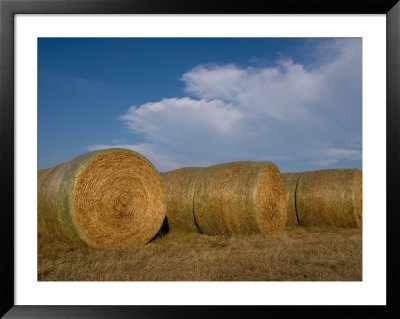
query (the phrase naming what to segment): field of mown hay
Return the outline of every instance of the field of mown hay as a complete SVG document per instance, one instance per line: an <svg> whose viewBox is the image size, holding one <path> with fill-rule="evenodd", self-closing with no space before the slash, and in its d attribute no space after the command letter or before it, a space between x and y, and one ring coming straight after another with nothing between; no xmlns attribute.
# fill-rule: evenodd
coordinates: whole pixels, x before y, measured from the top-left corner
<svg viewBox="0 0 400 319"><path fill-rule="evenodd" d="M196 233L185 233L173 232L159 236L143 247L128 251L108 250L74 246L57 241L43 233L39 235L38 248L38 281L45 281L362 281L362 230L351 228L317 227L303 227L295 226L285 229L279 236L247 235L221 236L212 236Z"/></svg>
<svg viewBox="0 0 400 319"><path fill-rule="evenodd" d="M275 163L243 161L219 164L203 168L183 168L162 174L143 156L135 152L122 149L110 149L86 153L55 167L38 172L38 281L358 281L362 280L362 174L360 170L325 170L299 173L281 174Z"/></svg>

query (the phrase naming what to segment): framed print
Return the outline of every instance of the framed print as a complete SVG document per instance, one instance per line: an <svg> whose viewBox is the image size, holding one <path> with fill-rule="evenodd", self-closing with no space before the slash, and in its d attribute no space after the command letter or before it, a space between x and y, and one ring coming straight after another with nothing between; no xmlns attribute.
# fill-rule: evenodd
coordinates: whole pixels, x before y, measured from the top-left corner
<svg viewBox="0 0 400 319"><path fill-rule="evenodd" d="M114 318L176 316L180 317L221 316L259 312L263 315L325 315L346 317L373 313L382 318L399 315L395 292L398 280L395 248L398 241L394 182L397 176L398 155L400 6L396 1L349 1L345 5L334 1L242 2L172 1L1 1L1 123L3 202L2 314L5 318L76 317ZM175 193L184 198L174 212ZM275 215L262 215L263 210L273 211Z"/></svg>

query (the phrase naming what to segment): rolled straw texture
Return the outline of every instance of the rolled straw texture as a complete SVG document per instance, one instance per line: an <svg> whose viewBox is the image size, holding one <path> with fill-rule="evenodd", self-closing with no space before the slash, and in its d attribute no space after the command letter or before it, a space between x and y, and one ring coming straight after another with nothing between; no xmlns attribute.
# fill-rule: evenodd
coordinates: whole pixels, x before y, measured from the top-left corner
<svg viewBox="0 0 400 319"><path fill-rule="evenodd" d="M153 238L161 226L165 216L165 195L161 179L158 172L146 158L133 151L122 149L108 149L86 153L56 167L49 171L41 173L39 178L41 181L44 175L48 175L44 183L40 184L38 196L39 215L47 229L51 234L63 241L86 245L97 248L112 249L128 249L143 245Z"/></svg>
<svg viewBox="0 0 400 319"><path fill-rule="evenodd" d="M45 222L42 216L43 214L41 209L42 207L40 204L41 200L42 200L45 188L45 184L47 180L54 170L58 168L61 164L51 168L43 169L38 171L38 183L37 188L38 186L37 192L38 190L38 233L39 235L47 233L47 228L45 224Z"/></svg>
<svg viewBox="0 0 400 319"><path fill-rule="evenodd" d="M166 197L166 215L169 227L169 231L199 232L194 217L194 211L193 202L195 186L196 181L202 168L194 167L185 167L179 169L160 174L163 180Z"/></svg>
<svg viewBox="0 0 400 319"><path fill-rule="evenodd" d="M296 196L297 215L301 225L327 225L341 227L360 227L362 224L362 172L358 169L329 169L302 173L297 185Z"/></svg>
<svg viewBox="0 0 400 319"><path fill-rule="evenodd" d="M298 220L296 210L296 204L295 197L297 184L299 179L301 175L301 173L281 173L282 176L285 188L287 204L287 217L286 226L289 226L298 225Z"/></svg>
<svg viewBox="0 0 400 319"><path fill-rule="evenodd" d="M277 166L270 162L246 162L242 161L210 166L201 171L195 186L194 205L195 218L200 231L207 234L236 234L265 233L275 234L281 232L285 226L287 214L287 207L283 181Z"/></svg>

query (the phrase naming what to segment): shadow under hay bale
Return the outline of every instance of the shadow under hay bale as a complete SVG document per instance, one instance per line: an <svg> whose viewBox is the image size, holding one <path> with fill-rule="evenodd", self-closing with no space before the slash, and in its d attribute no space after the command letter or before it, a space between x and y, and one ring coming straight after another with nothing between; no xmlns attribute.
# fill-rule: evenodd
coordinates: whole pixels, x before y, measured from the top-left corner
<svg viewBox="0 0 400 319"><path fill-rule="evenodd" d="M38 200L40 225L44 225L48 232L60 240L72 243L86 245L97 248L112 249L128 249L143 245L152 239L159 230L164 220L165 214L165 194L159 173L145 157L133 151L122 149L108 149L86 153L53 168L39 172Z"/></svg>
<svg viewBox="0 0 400 319"><path fill-rule="evenodd" d="M194 194L194 211L195 219L201 232L212 235L219 234L249 234L254 233L275 234L281 232L285 226L287 215L287 206L283 181L277 166L270 162L246 162L242 161L210 166L202 170L196 182Z"/></svg>
<svg viewBox="0 0 400 319"><path fill-rule="evenodd" d="M155 235L149 242L151 242L164 236L168 234L169 232L169 224L168 219L169 218L165 217L160 229L158 231Z"/></svg>
<svg viewBox="0 0 400 319"><path fill-rule="evenodd" d="M169 227L170 231L174 231L199 232L193 213L193 203L195 184L198 178L199 174L203 168L191 167L186 167L160 174L163 181L166 197L166 215L168 219Z"/></svg>
<svg viewBox="0 0 400 319"><path fill-rule="evenodd" d="M296 194L296 204L298 220L300 225L325 225L341 227L361 227L362 223L362 172L358 169L328 169L302 173L297 185Z"/></svg>
<svg viewBox="0 0 400 319"><path fill-rule="evenodd" d="M281 173L282 176L285 188L287 204L287 217L286 226L291 226L298 225L298 219L296 209L296 204L295 197L298 181L301 175L301 173Z"/></svg>

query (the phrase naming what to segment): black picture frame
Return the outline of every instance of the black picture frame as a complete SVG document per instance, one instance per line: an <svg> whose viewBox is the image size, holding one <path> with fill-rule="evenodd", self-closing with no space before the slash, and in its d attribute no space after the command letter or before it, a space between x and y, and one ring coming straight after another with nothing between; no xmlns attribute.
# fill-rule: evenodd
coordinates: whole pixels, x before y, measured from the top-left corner
<svg viewBox="0 0 400 319"><path fill-rule="evenodd" d="M343 318L367 315L379 318L391 318L400 317L398 302L399 272L399 264L396 252L399 241L398 220L399 207L396 183L398 177L400 122L400 63L400 3L396 0L315 0L255 1L183 0L48 0L0 0L0 57L1 61L0 84L0 140L1 144L0 165L0 179L3 186L1 194L1 249L0 314L6 318L162 318L169 317L194 318L215 317L222 318L234 316L246 317L250 315L287 316L304 317L317 316ZM148 13L155 14L280 14L385 14L387 23L386 36L387 44L387 81L386 130L387 164L386 168L387 186L386 210L387 224L387 306L242 306L238 307L212 306L15 306L14 301L14 162L14 14L39 14L37 13L88 14L144 14Z"/></svg>

